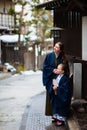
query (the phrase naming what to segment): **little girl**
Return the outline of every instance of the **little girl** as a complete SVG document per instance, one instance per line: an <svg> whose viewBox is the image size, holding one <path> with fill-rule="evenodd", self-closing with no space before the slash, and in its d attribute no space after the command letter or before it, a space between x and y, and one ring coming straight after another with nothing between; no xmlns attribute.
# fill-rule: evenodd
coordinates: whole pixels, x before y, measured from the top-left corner
<svg viewBox="0 0 87 130"><path fill-rule="evenodd" d="M66 75L66 66L63 64L59 64L56 71L57 71L57 76L55 80L54 82L53 80L53 88L54 94L54 98L52 102L53 112L53 118L57 126L60 126L65 124L66 120L66 119L69 115L70 111L71 95L70 89L70 85L68 77Z"/></svg>

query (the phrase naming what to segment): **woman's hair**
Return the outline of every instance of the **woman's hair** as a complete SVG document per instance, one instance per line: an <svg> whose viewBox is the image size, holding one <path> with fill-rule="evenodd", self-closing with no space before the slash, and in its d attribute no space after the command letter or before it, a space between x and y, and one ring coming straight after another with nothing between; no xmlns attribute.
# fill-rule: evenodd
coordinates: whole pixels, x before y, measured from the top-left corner
<svg viewBox="0 0 87 130"><path fill-rule="evenodd" d="M64 50L64 45L61 41L56 43L56 45L57 43L60 47L62 58L63 61L65 74L69 77L70 73L68 61L65 55Z"/></svg>
<svg viewBox="0 0 87 130"><path fill-rule="evenodd" d="M57 42L56 45L57 43L60 47L62 58L64 64L66 61L66 57L64 51L64 46L62 42Z"/></svg>
<svg viewBox="0 0 87 130"><path fill-rule="evenodd" d="M56 45L57 43L60 47L60 49L63 53L64 49L64 46L62 42L57 42Z"/></svg>

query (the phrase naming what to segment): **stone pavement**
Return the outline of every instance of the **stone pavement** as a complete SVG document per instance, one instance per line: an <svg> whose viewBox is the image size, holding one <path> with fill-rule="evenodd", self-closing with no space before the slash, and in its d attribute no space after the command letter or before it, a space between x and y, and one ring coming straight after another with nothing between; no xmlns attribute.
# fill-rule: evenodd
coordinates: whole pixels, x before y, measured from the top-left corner
<svg viewBox="0 0 87 130"><path fill-rule="evenodd" d="M77 112L68 119L67 124L66 126L58 127L57 127L52 123L51 122L51 117L45 116L45 92L42 93L32 98L32 100L31 104L28 104L25 109L24 113L22 117L22 122L21 120L20 129L18 130L87 130L87 110L86 113L77 113ZM11 77L12 74L10 73L4 73L0 72L0 80L6 78ZM86 106L86 111L87 109L87 104Z"/></svg>
<svg viewBox="0 0 87 130"><path fill-rule="evenodd" d="M74 112L75 117L74 117L76 122L77 122L80 128L80 130L87 130L87 101L84 99L76 99L76 101L75 99L73 103L72 101L73 114Z"/></svg>
<svg viewBox="0 0 87 130"><path fill-rule="evenodd" d="M58 129L58 127L57 127L52 123L51 122L51 117L49 116L45 116L44 112L45 114L45 92L40 94L39 95L34 97L33 99L32 97L32 103L30 107L27 106L28 108L27 112L24 112L28 114L23 115L22 121L21 125L20 130L66 130L66 127L63 126Z"/></svg>
<svg viewBox="0 0 87 130"><path fill-rule="evenodd" d="M82 130L87 130L87 112L85 113L76 113L76 119L81 129Z"/></svg>
<svg viewBox="0 0 87 130"><path fill-rule="evenodd" d="M61 126L59 127L55 126L55 124L51 122L51 117L49 116L45 116L45 92L42 93L32 98L32 102L30 106L27 105L27 106L24 113L21 124L20 129L21 130L79 130L79 127L73 119L74 118L70 118L65 126Z"/></svg>

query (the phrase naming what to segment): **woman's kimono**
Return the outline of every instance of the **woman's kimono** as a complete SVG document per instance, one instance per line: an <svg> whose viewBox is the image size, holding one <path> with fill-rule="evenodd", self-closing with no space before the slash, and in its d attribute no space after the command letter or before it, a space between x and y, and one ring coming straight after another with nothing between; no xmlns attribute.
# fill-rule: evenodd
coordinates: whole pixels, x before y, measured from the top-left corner
<svg viewBox="0 0 87 130"><path fill-rule="evenodd" d="M56 67L57 69L58 64L62 63L63 62L62 59L62 55L60 54L56 60L55 54L56 53L52 52L48 54L45 59L43 65L43 85L46 87L47 93L48 94L50 95L47 95L47 97L49 99L45 99L47 100L50 99L50 103L51 101L52 103L53 95L54 95L53 92L52 86L52 82L56 75L53 73L53 71ZM49 107L50 104L48 104L49 102L48 100L48 103L45 104ZM46 111L46 115L50 115L47 113ZM48 111L49 113L49 110Z"/></svg>
<svg viewBox="0 0 87 130"><path fill-rule="evenodd" d="M58 64L62 63L63 61L62 62L62 57L63 56L59 55L57 60L57 64L55 64L55 59L56 61L55 54L54 52L50 53L46 56L46 57L43 64L43 85L46 86L47 91L51 94L52 90L52 81L55 76L55 74L53 72L54 69L57 68Z"/></svg>

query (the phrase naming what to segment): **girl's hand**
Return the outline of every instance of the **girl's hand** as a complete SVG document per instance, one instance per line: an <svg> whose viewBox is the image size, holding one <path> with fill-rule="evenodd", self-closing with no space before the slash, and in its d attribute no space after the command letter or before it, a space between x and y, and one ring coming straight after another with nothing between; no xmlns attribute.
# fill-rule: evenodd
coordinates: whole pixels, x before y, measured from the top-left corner
<svg viewBox="0 0 87 130"><path fill-rule="evenodd" d="M57 86L54 85L53 88L53 90L57 90Z"/></svg>
<svg viewBox="0 0 87 130"><path fill-rule="evenodd" d="M57 74L57 69L55 69L54 68L53 73Z"/></svg>
<svg viewBox="0 0 87 130"><path fill-rule="evenodd" d="M57 86L54 85L53 88L55 95L57 95Z"/></svg>

